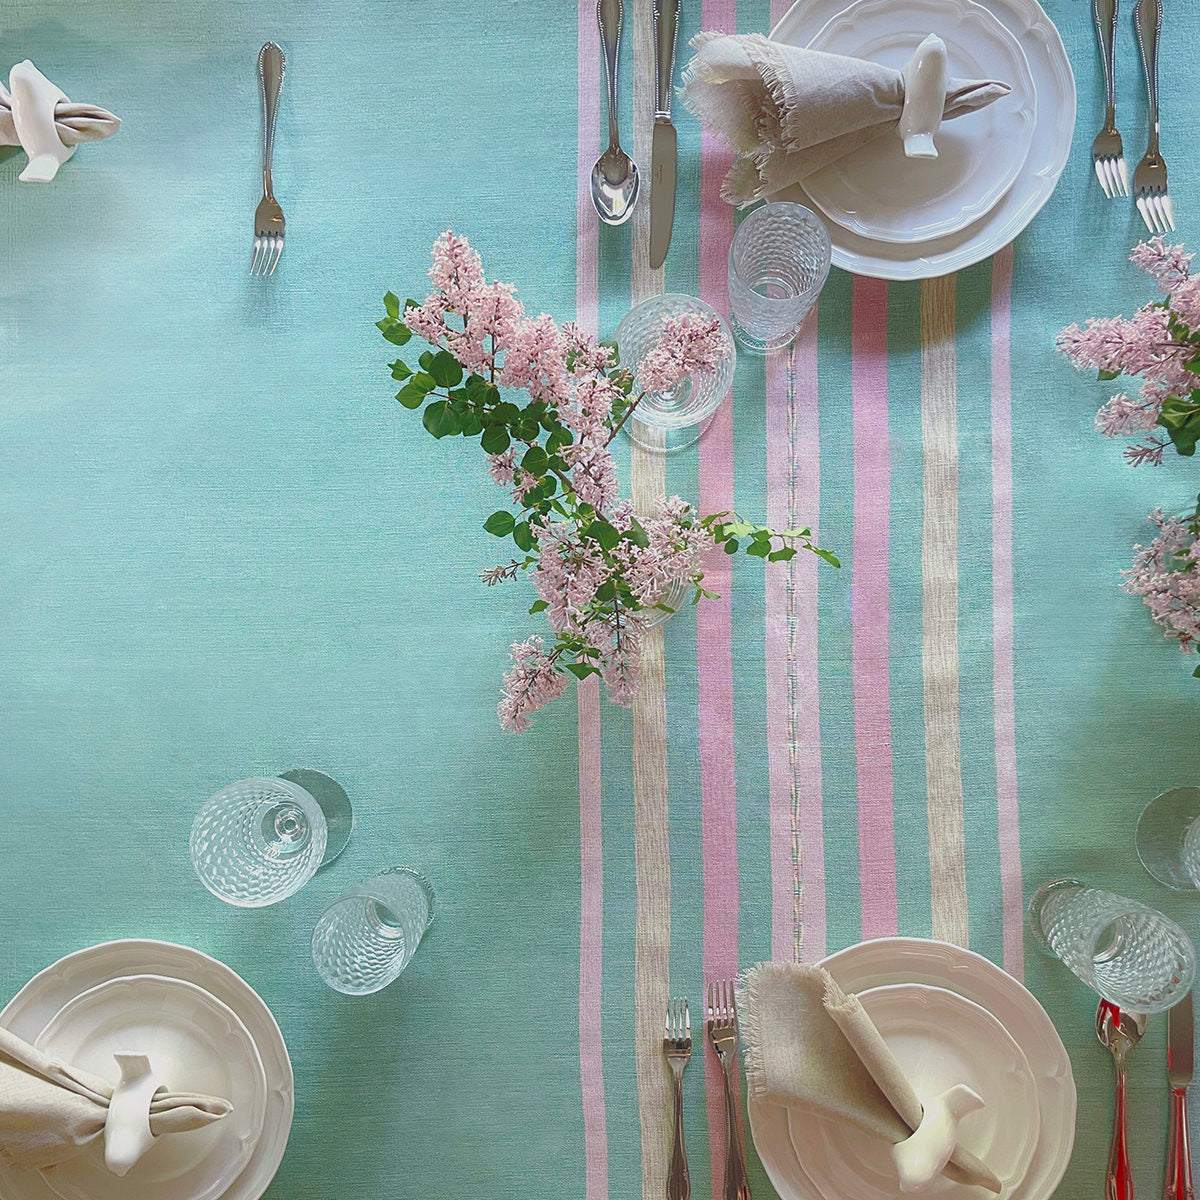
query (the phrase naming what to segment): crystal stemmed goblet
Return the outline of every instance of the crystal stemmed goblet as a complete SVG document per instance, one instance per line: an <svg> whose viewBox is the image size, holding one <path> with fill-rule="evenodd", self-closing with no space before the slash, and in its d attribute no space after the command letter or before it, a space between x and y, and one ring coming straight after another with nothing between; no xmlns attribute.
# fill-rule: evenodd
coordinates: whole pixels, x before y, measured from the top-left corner
<svg viewBox="0 0 1200 1200"><path fill-rule="evenodd" d="M1190 991L1195 973L1195 953L1190 938L1173 920L1145 905L1066 877L1045 883L1029 901L1030 928L1040 947L1063 962L1074 974L1106 1000L1121 1009L1147 1014L1165 1011Z"/></svg>
<svg viewBox="0 0 1200 1200"><path fill-rule="evenodd" d="M623 426L634 443L651 452L670 453L690 445L699 439L712 415L730 391L735 367L736 350L726 322L712 307L697 298L669 293L652 297L634 306L619 323L614 335L622 364L634 372L636 393L642 389L637 379L638 365L660 338L665 322L670 318L690 314L713 316L719 321L728 352L711 371L690 376L668 392L647 392Z"/></svg>
<svg viewBox="0 0 1200 1200"><path fill-rule="evenodd" d="M353 824L353 814L345 792L330 776L300 767L276 777L254 777L231 784L205 802L194 819L190 840L191 861L198 877L208 890L224 901L242 907L262 907L281 901L303 887L322 864L331 861L344 847Z"/></svg>
<svg viewBox="0 0 1200 1200"><path fill-rule="evenodd" d="M1135 841L1139 858L1149 873L1158 881L1175 890L1195 891L1200 888L1200 787L1176 787L1157 796L1143 811L1138 822Z"/></svg>
<svg viewBox="0 0 1200 1200"><path fill-rule="evenodd" d="M393 867L348 890L324 911L312 935L312 957L317 971L330 987L347 995L371 994L389 985L405 970L433 919L434 888L422 875L409 867Z"/></svg>

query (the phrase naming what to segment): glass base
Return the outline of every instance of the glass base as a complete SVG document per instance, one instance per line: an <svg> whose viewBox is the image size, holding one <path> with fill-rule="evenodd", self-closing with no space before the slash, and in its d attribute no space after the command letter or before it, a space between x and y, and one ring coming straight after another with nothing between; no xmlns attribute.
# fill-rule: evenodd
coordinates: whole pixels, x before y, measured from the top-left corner
<svg viewBox="0 0 1200 1200"><path fill-rule="evenodd" d="M661 454L675 453L698 442L711 425L715 412L696 424L677 428L646 424L633 417L623 427L633 444L650 453Z"/></svg>
<svg viewBox="0 0 1200 1200"><path fill-rule="evenodd" d="M763 355L790 348L803 327L803 322L794 329L784 334L768 339L763 339L752 336L737 322L736 317L731 314L730 327L734 338L740 348L750 354Z"/></svg>
<svg viewBox="0 0 1200 1200"><path fill-rule="evenodd" d="M334 779L319 771L305 768L295 768L279 773L277 777L293 783L307 791L314 799L325 817L327 828L327 840L325 853L321 865L326 866L339 856L349 840L354 824L353 810L346 792Z"/></svg>
<svg viewBox="0 0 1200 1200"><path fill-rule="evenodd" d="M1136 851L1143 865L1151 876L1169 888L1179 891L1196 891L1198 886L1186 869L1186 847L1193 845L1193 840L1187 837L1189 830L1200 816L1200 787L1177 787L1169 790L1156 797L1143 811L1138 821L1135 838Z"/></svg>
<svg viewBox="0 0 1200 1200"><path fill-rule="evenodd" d="M1047 900L1053 893L1066 889L1076 889L1084 886L1080 880L1073 878L1062 878L1049 881L1038 888L1029 901L1027 912L1029 927L1034 940L1040 951L1050 958L1059 959L1059 955L1053 949L1044 935L1041 915Z"/></svg>

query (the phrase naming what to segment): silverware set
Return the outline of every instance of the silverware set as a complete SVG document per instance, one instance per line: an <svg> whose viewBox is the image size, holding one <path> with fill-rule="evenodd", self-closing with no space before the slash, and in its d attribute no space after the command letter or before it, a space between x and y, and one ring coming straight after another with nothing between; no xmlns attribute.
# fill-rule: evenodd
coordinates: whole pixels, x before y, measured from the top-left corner
<svg viewBox="0 0 1200 1200"><path fill-rule="evenodd" d="M680 0L654 0L653 15L655 35L655 102L652 159L650 266L655 269L663 265L671 237L675 199L677 164L676 132L671 119L671 100ZM597 20L604 57L608 118L609 144L597 160L591 172L591 197L599 218L608 225L621 225L629 219L640 195L641 177L636 163L620 146L617 93L619 48L623 24L623 0L597 0Z"/></svg>
<svg viewBox="0 0 1200 1200"><path fill-rule="evenodd" d="M737 1067L738 1029L734 983L730 980L711 981L707 990L706 1017L706 1036L721 1065L726 1118L727 1150L723 1194L725 1200L750 1200L744 1133L738 1100L740 1089ZM667 1200L690 1200L690 1184L683 1130L683 1075L691 1056L690 1018L688 1000L676 997L669 1002L664 1035L663 1053L672 1072L674 1088L674 1128L672 1153L667 1182Z"/></svg>
<svg viewBox="0 0 1200 1200"><path fill-rule="evenodd" d="M1156 234L1175 230L1172 201L1168 191L1167 168L1159 148L1159 112L1157 59L1163 13L1161 0L1137 0L1134 12L1135 31L1145 76L1149 107L1149 135L1146 153L1135 168L1133 180L1135 204L1148 229ZM1095 171L1101 187L1107 197L1130 196L1130 185L1121 136L1116 127L1114 43L1119 0L1093 0L1093 15L1100 47L1105 86L1106 107L1103 126L1093 142L1092 152Z"/></svg>
<svg viewBox="0 0 1200 1200"><path fill-rule="evenodd" d="M1190 992L1167 1012L1168 1038L1167 1069L1169 1092L1169 1121L1167 1155L1162 1200L1194 1200L1187 1126L1187 1090L1193 1078L1193 1022L1192 997ZM1112 1053L1116 1074L1113 1128L1106 1174L1104 1200L1134 1200L1134 1187L1127 1133L1127 1057L1146 1032L1148 1017L1119 1008L1102 999L1096 1013L1097 1039Z"/></svg>

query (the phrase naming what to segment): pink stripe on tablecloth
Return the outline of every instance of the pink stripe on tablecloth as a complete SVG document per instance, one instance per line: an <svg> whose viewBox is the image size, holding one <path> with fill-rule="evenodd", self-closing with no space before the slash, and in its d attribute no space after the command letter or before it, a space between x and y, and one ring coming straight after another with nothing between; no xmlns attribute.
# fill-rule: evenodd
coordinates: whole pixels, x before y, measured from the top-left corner
<svg viewBox="0 0 1200 1200"><path fill-rule="evenodd" d="M608 1200L606 1109L602 1048L602 1011L603 871L600 714L598 681L592 677L577 686L580 829L580 865L581 895L579 989L579 1056L585 1164L585 1200ZM598 332L598 225L591 207L589 184L591 166L600 151L595 102L599 92L599 46L592 0L578 0L578 156L576 275L576 319L588 332Z"/></svg>
<svg viewBox="0 0 1200 1200"><path fill-rule="evenodd" d="M862 935L865 940L897 933L897 889L894 835L889 669L889 594L890 451L888 433L887 322L887 282L859 277L854 280L852 306L852 392L854 464L854 524L851 593L852 660L857 784Z"/></svg>
<svg viewBox="0 0 1200 1200"><path fill-rule="evenodd" d="M1019 980L1023 975L1023 895L1015 737L1013 533L1013 511L1010 340L1013 248L1009 246L994 257L991 295L993 542L992 553L993 597L993 667L994 723L1000 865L1003 913L1003 948L1005 969Z"/></svg>
<svg viewBox="0 0 1200 1200"><path fill-rule="evenodd" d="M703 937L702 966L704 980L735 977L738 967L738 875L736 786L734 769L731 570L730 557L718 552L706 564L706 587L720 595L697 606L698 695L703 885ZM699 296L719 311L728 313L727 255L734 228L733 209L719 197L720 182L732 162L732 154L705 132L701 142L699 235ZM705 514L733 509L733 441L732 400L725 398L699 444L699 502ZM704 1055L714 1200L721 1200L726 1145L725 1123L719 1064L711 1053ZM736 28L736 0L703 0L700 27L733 33Z"/></svg>
<svg viewBox="0 0 1200 1200"><path fill-rule="evenodd" d="M803 553L791 561L786 572L769 563L765 571L767 715L773 909L772 953L775 960L802 959L813 962L825 955L825 893L817 640L818 559ZM767 523L778 529L808 525L817 540L820 485L817 366L818 313L814 309L798 337L790 364L783 353L767 360Z"/></svg>

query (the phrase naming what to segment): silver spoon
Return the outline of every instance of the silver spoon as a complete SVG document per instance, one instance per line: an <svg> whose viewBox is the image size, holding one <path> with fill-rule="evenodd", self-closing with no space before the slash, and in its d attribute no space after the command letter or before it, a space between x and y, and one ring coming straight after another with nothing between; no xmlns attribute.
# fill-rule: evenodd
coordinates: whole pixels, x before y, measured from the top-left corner
<svg viewBox="0 0 1200 1200"><path fill-rule="evenodd" d="M1105 1184L1105 1200L1135 1200L1126 1133L1127 1089L1126 1056L1142 1037L1146 1029L1147 1019L1146 1015L1119 1009L1108 1001L1101 1000L1096 1013L1096 1030L1099 1041L1112 1053L1116 1070L1116 1088L1112 1137Z"/></svg>
<svg viewBox="0 0 1200 1200"><path fill-rule="evenodd" d="M611 225L623 224L631 214L639 193L640 179L637 164L620 148L617 112L617 62L623 15L623 0L597 0L597 19L603 46L607 84L609 131L609 145L596 162L591 173L591 197L600 219Z"/></svg>

